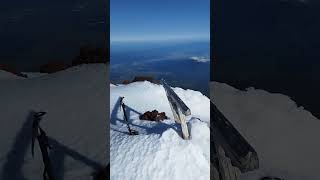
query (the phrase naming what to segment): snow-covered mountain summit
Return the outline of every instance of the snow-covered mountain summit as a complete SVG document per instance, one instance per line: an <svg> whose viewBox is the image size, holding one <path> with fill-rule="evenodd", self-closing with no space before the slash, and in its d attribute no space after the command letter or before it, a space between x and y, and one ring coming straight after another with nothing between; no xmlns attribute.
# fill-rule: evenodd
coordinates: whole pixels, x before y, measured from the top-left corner
<svg viewBox="0 0 320 180"><path fill-rule="evenodd" d="M160 180L164 179L179 180L183 179L188 180L195 180L193 179L205 180L210 179L210 170L209 166L210 162L210 132L209 128L210 112L210 100L199 92L191 90L186 90L179 88L172 88L190 109L192 115L187 118L191 136L191 140L182 140L179 125L175 123L163 86L146 82L137 82L126 85L111 85L110 108L110 133L111 137L110 142L111 147L110 151L111 179L116 180L130 180L134 179L145 180ZM165 113L170 119L159 122L145 121L139 119L139 115L143 113L155 109ZM119 97L124 96L124 101L127 107L130 123L132 128L139 131L139 135L129 137L127 128L123 118L123 113L120 109L119 104Z"/></svg>

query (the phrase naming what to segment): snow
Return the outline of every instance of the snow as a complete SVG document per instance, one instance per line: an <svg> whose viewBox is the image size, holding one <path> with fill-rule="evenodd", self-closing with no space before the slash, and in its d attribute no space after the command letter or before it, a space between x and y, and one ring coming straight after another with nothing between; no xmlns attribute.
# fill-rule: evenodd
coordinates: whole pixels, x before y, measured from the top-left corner
<svg viewBox="0 0 320 180"><path fill-rule="evenodd" d="M213 101L222 112L233 124L250 143L256 150L259 156L260 166L259 170L242 175L242 180L256 180L263 176L275 176L290 180L314 180L319 178L319 174L320 168L319 164L320 160L320 141L316 138L320 137L320 121L309 112L302 107L298 107L295 102L291 100L288 96L282 94L272 93L260 89L249 88L245 91L240 91L224 83L213 82L211 85L211 97Z"/></svg>
<svg viewBox="0 0 320 180"><path fill-rule="evenodd" d="M0 70L0 82L2 80L6 80L19 79L23 79L23 77L18 76L12 73L2 70Z"/></svg>
<svg viewBox="0 0 320 180"><path fill-rule="evenodd" d="M23 72L21 73L27 75L27 78L35 78L43 76L48 75L47 73L33 72Z"/></svg>
<svg viewBox="0 0 320 180"><path fill-rule="evenodd" d="M40 124L50 138L49 143L54 146L50 153L50 155L56 179L62 179L66 180L75 179L91 179L95 168L101 165L105 166L108 162L107 129L107 115L106 111L107 103L107 91L106 80L107 74L105 65L94 64L73 67L63 71L38 77L0 80L0 99L1 119L0 124L1 130L0 143L0 179L28 179L33 180L42 179L43 167L41 154L38 142L35 143L35 157L32 159L31 150L31 141L32 119L28 117L31 111L45 111L47 112ZM0 78L6 75L2 72L0 72Z"/></svg>
<svg viewBox="0 0 320 180"><path fill-rule="evenodd" d="M195 180L193 179L205 180L209 179L210 145L210 133L209 129L210 111L210 100L199 92L191 90L186 90L179 88L172 88L185 103L190 108L192 115L187 117L189 127L191 136L191 140L184 140L181 138L180 125L174 122L172 113L164 90L162 86L146 82L137 82L126 85L110 85L110 109L110 146L110 176L112 180L131 180L135 179L144 180L158 180L162 179L179 180L183 179L188 180ZM139 120L139 113L144 113L155 109L161 112L165 112L169 119L161 122L152 122ZM119 97L124 96L124 103L128 106L127 110L132 128L139 131L139 135L133 136L129 136L126 126L123 119L123 112L119 106Z"/></svg>

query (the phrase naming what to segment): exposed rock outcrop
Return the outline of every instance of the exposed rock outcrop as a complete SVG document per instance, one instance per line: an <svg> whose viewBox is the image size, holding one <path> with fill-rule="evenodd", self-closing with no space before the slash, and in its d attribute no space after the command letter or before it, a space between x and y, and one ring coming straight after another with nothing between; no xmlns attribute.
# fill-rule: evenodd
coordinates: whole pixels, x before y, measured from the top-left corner
<svg viewBox="0 0 320 180"><path fill-rule="evenodd" d="M160 113L156 110L151 111L153 112L148 111L141 115L140 115L139 119L142 120L156 121L160 121L165 119L169 119L168 118L165 113L166 112L162 112Z"/></svg>
<svg viewBox="0 0 320 180"><path fill-rule="evenodd" d="M128 80L125 80L121 83L124 84L129 84L135 82L147 81L155 84L160 84L159 80L156 80L154 77L150 76L135 76L132 81Z"/></svg>

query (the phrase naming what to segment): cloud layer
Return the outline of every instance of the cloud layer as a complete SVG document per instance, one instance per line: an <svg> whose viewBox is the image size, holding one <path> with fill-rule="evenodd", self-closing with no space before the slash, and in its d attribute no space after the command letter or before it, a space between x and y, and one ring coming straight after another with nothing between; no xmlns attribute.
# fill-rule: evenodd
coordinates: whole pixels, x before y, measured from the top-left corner
<svg viewBox="0 0 320 180"><path fill-rule="evenodd" d="M195 61L198 62L203 62L203 63L211 61L210 60L210 58L202 56L193 56L191 57L190 58L190 59Z"/></svg>

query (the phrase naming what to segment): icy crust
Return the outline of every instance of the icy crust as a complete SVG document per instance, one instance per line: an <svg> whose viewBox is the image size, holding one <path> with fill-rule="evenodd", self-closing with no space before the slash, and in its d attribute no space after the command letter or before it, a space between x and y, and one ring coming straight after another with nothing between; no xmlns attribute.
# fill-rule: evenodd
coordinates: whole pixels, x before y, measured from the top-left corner
<svg viewBox="0 0 320 180"><path fill-rule="evenodd" d="M181 180L181 179L192 180L198 179L205 180L209 179L209 163L210 155L209 150L210 135L208 123L209 123L209 99L196 91L188 90L184 90L180 88L174 88L174 90L183 100L191 110L193 116L187 117L191 136L191 140L187 141L181 138L180 130L180 126L174 123L173 116L164 90L162 86L149 83L150 82L137 82L127 85L111 86L111 99L110 104L111 110L111 147L110 151L111 175L111 179L116 180L156 180L160 179ZM130 114L130 119L133 129L138 130L140 134L136 136L129 136L125 125L123 121L123 112L118 108L117 100L119 96L125 96L124 103L131 109ZM170 119L160 122L139 121L139 116L136 112L141 113L154 109L160 111L164 111Z"/></svg>
<svg viewBox="0 0 320 180"><path fill-rule="evenodd" d="M258 154L260 163L260 170L243 175L242 179L246 180L250 179L255 180L263 176L270 175L292 180L314 180L319 178L319 174L320 168L319 164L320 160L320 142L318 138L320 135L320 121L309 112L302 107L298 107L289 97L282 94L270 93L266 91L250 88L245 91L238 90L226 84L215 82L211 85L211 93L215 103L222 112L251 144L256 150Z"/></svg>

